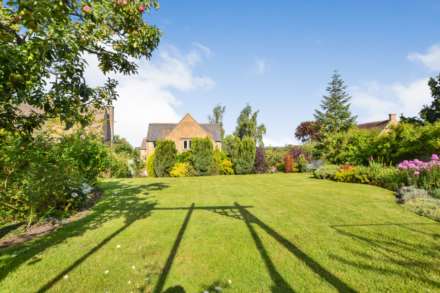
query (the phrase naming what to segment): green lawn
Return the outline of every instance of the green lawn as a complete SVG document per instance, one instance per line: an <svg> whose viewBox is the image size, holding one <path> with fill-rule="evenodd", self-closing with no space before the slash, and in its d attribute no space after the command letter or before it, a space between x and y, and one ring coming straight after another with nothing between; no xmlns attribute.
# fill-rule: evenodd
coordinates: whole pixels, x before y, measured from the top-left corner
<svg viewBox="0 0 440 293"><path fill-rule="evenodd" d="M407 211L395 203L392 192L372 186L339 183L313 179L301 174L276 174L267 175L178 178L118 180L107 180L100 183L106 194L88 217L68 225L52 234L19 247L0 250L0 292L30 292L50 290L57 292L185 292L201 292L219 285L226 292L302 292L355 291L432 292L440 290L440 224ZM229 279L232 283L225 289Z"/></svg>

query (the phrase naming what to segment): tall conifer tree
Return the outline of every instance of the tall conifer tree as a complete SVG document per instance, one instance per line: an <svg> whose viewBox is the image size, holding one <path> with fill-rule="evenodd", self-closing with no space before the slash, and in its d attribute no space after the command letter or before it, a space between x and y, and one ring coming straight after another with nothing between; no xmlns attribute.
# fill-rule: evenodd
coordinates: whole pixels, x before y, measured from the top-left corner
<svg viewBox="0 0 440 293"><path fill-rule="evenodd" d="M321 130L325 133L344 131L348 130L356 121L356 117L351 115L350 106L350 101L351 97L347 92L347 87L339 74L335 71L327 88L328 95L324 96L320 106L321 110L315 110L315 118L317 123L321 126Z"/></svg>

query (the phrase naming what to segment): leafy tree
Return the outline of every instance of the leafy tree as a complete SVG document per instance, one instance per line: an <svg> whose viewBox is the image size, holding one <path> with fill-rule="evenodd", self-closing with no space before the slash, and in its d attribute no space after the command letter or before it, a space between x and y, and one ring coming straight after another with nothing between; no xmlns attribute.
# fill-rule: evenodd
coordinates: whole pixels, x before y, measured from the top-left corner
<svg viewBox="0 0 440 293"><path fill-rule="evenodd" d="M223 121L223 117L226 107L219 104L213 108L213 111L212 116L209 116L208 119L210 123L220 125L221 129L221 138L223 139L225 131L224 132Z"/></svg>
<svg viewBox="0 0 440 293"><path fill-rule="evenodd" d="M348 130L356 121L356 117L351 115L349 102L351 98L347 91L346 92L347 87L339 74L335 72L332 77L332 79L327 88L328 95L324 96L320 106L322 110L315 110L315 118L317 123L321 126L321 130L326 133L330 133Z"/></svg>
<svg viewBox="0 0 440 293"><path fill-rule="evenodd" d="M49 118L58 117L69 126L77 122L84 124L90 121L92 109L98 109L108 105L117 97L116 91L117 81L109 78L104 85L97 87L90 86L85 79L84 74L87 64L86 59L91 56L99 59L99 67L104 74L113 73L134 74L138 71L134 60L143 57L150 58L153 51L159 43L160 33L157 28L145 22L143 13L158 7L157 0L107 0L95 1L77 0L55 1L51 0L29 1L10 0L0 3L0 97L0 128L27 135L40 126ZM33 110L26 114L18 110L24 104L31 106Z"/></svg>
<svg viewBox="0 0 440 293"><path fill-rule="evenodd" d="M258 147L256 148L255 167L255 172L258 173L266 173L268 169L268 165L267 164L265 155L265 151L264 147Z"/></svg>
<svg viewBox="0 0 440 293"><path fill-rule="evenodd" d="M425 121L431 123L433 123L440 120L440 74L435 78L430 78L428 84L430 88L433 99L432 103L428 106L424 106L420 113L421 118Z"/></svg>
<svg viewBox="0 0 440 293"><path fill-rule="evenodd" d="M421 118L417 117L407 117L402 114L401 115L399 119L400 123L405 123L409 124L418 125L420 126L424 124L423 120Z"/></svg>
<svg viewBox="0 0 440 293"><path fill-rule="evenodd" d="M169 176L172 168L176 162L176 156L177 152L176 147L174 141L166 140L158 141L157 144L154 155L154 170L157 177L162 177Z"/></svg>
<svg viewBox="0 0 440 293"><path fill-rule="evenodd" d="M315 121L305 121L300 123L296 129L295 133L295 137L301 141L301 142L305 142L317 140L319 137L319 132L320 128L319 124Z"/></svg>
<svg viewBox="0 0 440 293"><path fill-rule="evenodd" d="M194 138L191 143L191 158L192 164L195 170L197 175L210 175L213 167L213 146L211 140L208 138Z"/></svg>
<svg viewBox="0 0 440 293"><path fill-rule="evenodd" d="M262 146L263 144L263 137L266 133L266 128L264 124L258 125L257 120L258 115L259 111L253 112L251 105L247 105L241 112L237 120L237 125L235 130L234 135L242 139L245 137L250 137L254 139L256 143Z"/></svg>
<svg viewBox="0 0 440 293"><path fill-rule="evenodd" d="M240 141L239 153L238 157L235 163L235 174L248 174L252 173L254 169L256 152L256 147L255 140L250 137L245 137Z"/></svg>

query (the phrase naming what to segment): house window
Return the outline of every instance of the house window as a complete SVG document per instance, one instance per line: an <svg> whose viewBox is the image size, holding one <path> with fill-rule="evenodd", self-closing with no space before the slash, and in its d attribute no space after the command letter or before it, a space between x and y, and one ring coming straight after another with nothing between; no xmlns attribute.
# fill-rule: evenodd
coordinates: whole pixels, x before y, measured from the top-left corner
<svg viewBox="0 0 440 293"><path fill-rule="evenodd" d="M183 140L183 148L184 150L188 150L191 149L191 140L187 139Z"/></svg>

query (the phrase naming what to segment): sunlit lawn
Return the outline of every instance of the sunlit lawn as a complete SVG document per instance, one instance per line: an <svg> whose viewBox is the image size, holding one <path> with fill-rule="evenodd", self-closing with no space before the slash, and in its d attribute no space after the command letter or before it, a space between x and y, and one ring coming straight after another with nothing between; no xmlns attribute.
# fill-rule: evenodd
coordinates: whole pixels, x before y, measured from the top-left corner
<svg viewBox="0 0 440 293"><path fill-rule="evenodd" d="M295 174L270 175L118 180L103 181L101 185L106 194L88 217L68 225L54 233L19 247L0 250L0 292L30 292L50 290L57 292L163 292L201 292L221 286L224 292L294 292L363 291L424 292L440 290L440 224L407 211L395 203L391 192L372 186L339 183L312 179L307 175Z"/></svg>

